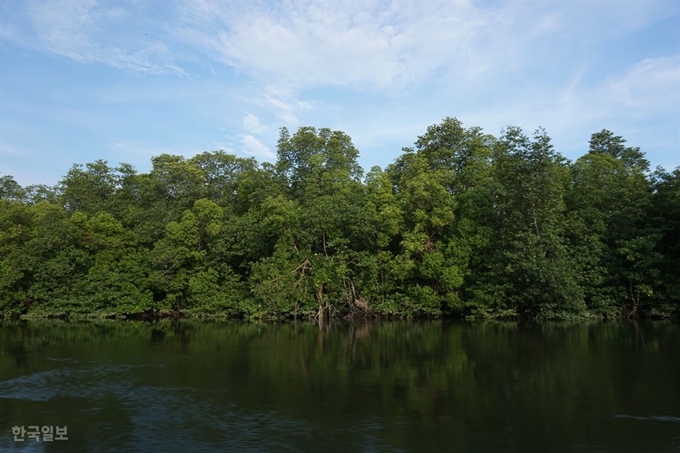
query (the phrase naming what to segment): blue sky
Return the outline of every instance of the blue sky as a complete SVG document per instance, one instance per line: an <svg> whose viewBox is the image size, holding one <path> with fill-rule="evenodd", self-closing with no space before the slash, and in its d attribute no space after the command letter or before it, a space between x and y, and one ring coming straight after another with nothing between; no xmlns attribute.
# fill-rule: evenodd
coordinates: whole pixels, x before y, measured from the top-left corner
<svg viewBox="0 0 680 453"><path fill-rule="evenodd" d="M366 170L374 165L387 166L429 126L450 115L497 136L505 125L518 125L528 133L545 126L557 151L574 160L587 151L589 135L605 128L627 139L630 146L640 146L652 164L672 169L680 164L680 3L676 0L438 0L224 1L202 0L151 1L137 0L5 0L0 3L0 173L13 175L20 184L55 184L73 164L105 159L112 165L127 161L143 172L150 168L150 157L164 152L191 156L202 151L222 149L238 155L274 161L279 127L317 126L349 133L361 154L360 162Z"/></svg>

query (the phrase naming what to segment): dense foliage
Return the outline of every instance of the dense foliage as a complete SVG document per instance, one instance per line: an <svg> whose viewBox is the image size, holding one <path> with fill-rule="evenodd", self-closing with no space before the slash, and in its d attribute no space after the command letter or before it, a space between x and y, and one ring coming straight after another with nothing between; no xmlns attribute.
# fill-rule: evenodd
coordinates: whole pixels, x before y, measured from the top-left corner
<svg viewBox="0 0 680 453"><path fill-rule="evenodd" d="M497 138L451 118L431 127L391 165L364 173L350 137L340 131L302 127L293 135L281 129L276 165L219 152L202 153L190 159L164 154L153 158L151 171L142 175L126 163L114 168L103 161L74 166L56 187L18 185L11 176L0 177L0 312L7 314L62 315L71 314L115 315L174 312L266 318L345 316L464 316L476 318L519 316L554 318L644 316L667 317L680 314L680 168L651 172L642 152L607 130L593 134L587 154L572 163L556 153L543 129L528 137L520 128L510 127Z"/></svg>

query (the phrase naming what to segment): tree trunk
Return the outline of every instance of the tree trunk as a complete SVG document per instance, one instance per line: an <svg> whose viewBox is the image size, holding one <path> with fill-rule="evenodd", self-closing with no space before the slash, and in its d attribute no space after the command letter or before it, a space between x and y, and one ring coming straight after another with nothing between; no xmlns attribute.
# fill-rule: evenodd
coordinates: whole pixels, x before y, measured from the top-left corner
<svg viewBox="0 0 680 453"><path fill-rule="evenodd" d="M317 291L316 296L318 304L318 313L319 323L323 325L324 317L324 308L322 304L323 302L323 293L324 283L321 283Z"/></svg>

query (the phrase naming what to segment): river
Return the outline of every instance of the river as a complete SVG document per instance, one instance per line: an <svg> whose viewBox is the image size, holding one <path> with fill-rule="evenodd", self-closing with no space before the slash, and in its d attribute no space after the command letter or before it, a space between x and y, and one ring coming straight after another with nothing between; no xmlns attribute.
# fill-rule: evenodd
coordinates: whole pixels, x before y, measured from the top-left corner
<svg viewBox="0 0 680 453"><path fill-rule="evenodd" d="M342 452L680 452L680 325L668 322L521 323L409 322L334 323L323 327L310 323L276 324L182 320L163 320L155 322L119 321L92 322L0 321L0 452L218 452L223 451Z"/></svg>

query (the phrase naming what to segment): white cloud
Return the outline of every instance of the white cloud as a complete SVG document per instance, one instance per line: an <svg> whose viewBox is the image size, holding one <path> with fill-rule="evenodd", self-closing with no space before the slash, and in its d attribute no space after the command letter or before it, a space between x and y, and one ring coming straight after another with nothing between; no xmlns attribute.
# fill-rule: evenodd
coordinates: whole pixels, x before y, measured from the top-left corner
<svg viewBox="0 0 680 453"><path fill-rule="evenodd" d="M33 154L33 152L25 149L20 149L9 143L5 141L0 141L0 154L15 156L24 156L28 155Z"/></svg>
<svg viewBox="0 0 680 453"><path fill-rule="evenodd" d="M646 59L634 65L621 77L611 82L608 88L612 101L629 108L637 108L659 112L663 110L677 110L680 106L680 55L659 58Z"/></svg>
<svg viewBox="0 0 680 453"><path fill-rule="evenodd" d="M282 2L249 1L183 0L158 12L150 10L146 3L135 0L121 0L115 3L102 0L28 0L0 7L0 37L31 47L46 50L83 63L95 62L146 73L165 74L185 74L176 60L196 60L195 50L200 49L212 60L220 61L262 82L266 89L287 87L295 92L303 88L326 86L346 86L364 89L401 89L443 71L466 80L487 76L497 77L539 57L535 51L548 37L586 41L619 35L678 12L678 3L667 0L575 0L559 3L549 0L504 0L480 3L469 0L430 0L423 2L408 0L289 0Z"/></svg>
<svg viewBox="0 0 680 453"><path fill-rule="evenodd" d="M298 124L301 116L304 112L312 109L318 102L299 100L297 93L287 88L264 87L260 93L248 96L244 96L240 94L230 93L229 97L239 101L253 104L263 108L269 112L280 122L288 126L294 126Z"/></svg>
<svg viewBox="0 0 680 453"><path fill-rule="evenodd" d="M165 43L144 33L144 24L137 22L136 5L134 0L121 2L118 6L113 6L108 2L99 2L95 0L60 0L46 1L30 0L2 15L6 18L0 22L0 36L28 47L45 50L82 63L100 63L137 72L156 74L184 74L184 70L175 63L172 53Z"/></svg>
<svg viewBox="0 0 680 453"><path fill-rule="evenodd" d="M312 108L313 103L309 101L305 101L296 99L295 95L291 93L279 92L269 89L264 93L260 99L256 99L255 102L268 108L273 111L276 118L285 124L289 125L293 125L299 122L300 116L303 112Z"/></svg>
<svg viewBox="0 0 680 453"><path fill-rule="evenodd" d="M628 58L638 55L639 63L612 76L623 60L617 55L623 42L632 43L637 36L633 33L679 12L680 2L673 0L575 0L560 3L553 0L430 0L421 3L414 0L290 0L275 3L264 0L181 0L163 8L134 0L61 0L49 1L27 0L0 4L0 38L86 63L101 63L142 73L181 74L186 71L191 77L173 79L172 89L163 84L138 92L106 89L112 102L160 100L169 104L193 99L192 112L211 112L204 117L219 118L219 128L226 126L234 141L229 147L267 160L276 158L264 143L274 143L274 122L291 127L307 124L344 129L359 143L377 147L403 139L406 147L429 125L448 115L461 117L467 126L478 125L495 134L506 124L517 124L529 131L543 124L550 134L580 141L602 127L629 125L635 117L651 118L659 112L677 112L679 56L643 59L650 46L644 42L632 47ZM151 156L166 151L139 143L125 143L129 154ZM209 84L200 78L212 72ZM240 101L224 108L224 101ZM655 49L654 58L665 50Z"/></svg>
<svg viewBox="0 0 680 453"><path fill-rule="evenodd" d="M243 126L245 130L251 133L256 134L260 134L266 130L266 126L262 124L257 116L249 113L247 113L243 119Z"/></svg>
<svg viewBox="0 0 680 453"><path fill-rule="evenodd" d="M258 2L235 6L202 0L186 2L187 26L178 34L206 51L210 56L262 80L275 81L274 85L298 88L313 86L366 84L379 88L404 85L430 74L455 54L465 57L467 52L465 48L476 31L493 21L494 17L485 17L467 1L414 3L407 1L379 2L292 1L264 8Z"/></svg>
<svg viewBox="0 0 680 453"><path fill-rule="evenodd" d="M680 131L680 55L641 60L627 68L616 77L589 83L583 80L587 71L578 70L560 86L539 86L532 92L500 100L497 105L468 109L460 118L468 125L480 125L493 134L497 134L503 126L511 124L523 127L527 133L539 126L546 127L548 134L553 137L556 150L574 160L587 150L587 142L591 134L605 128L625 136L631 144L642 146L644 151L659 149L676 149L680 143L680 134L670 139L668 131ZM512 99L521 99L517 102L513 103ZM672 166L663 160L664 165ZM670 155L663 158L670 160ZM677 163L677 153L674 159Z"/></svg>
<svg viewBox="0 0 680 453"><path fill-rule="evenodd" d="M678 7L667 0L577 0L559 3L549 0L507 0L483 4L467 0L430 0L426 2L407 0L293 0L272 4L264 2L223 2L212 0L184 0L181 10L184 26L176 28L176 37L204 51L209 57L223 62L263 82L266 86L291 87L295 89L324 86L347 86L365 89L401 89L444 70L468 80L490 72L495 77L528 63L535 64L546 52L546 38L574 40L591 45L593 40L604 39L646 26L677 11Z"/></svg>
<svg viewBox="0 0 680 453"><path fill-rule="evenodd" d="M268 161L272 161L276 159L276 154L272 152L269 148L257 139L251 135L244 135L242 138L243 152L254 157Z"/></svg>
<svg viewBox="0 0 680 453"><path fill-rule="evenodd" d="M417 104L416 110L402 114L411 117L411 125L397 119L397 130L412 129L413 121L427 122L437 110L443 115L479 114L498 118L493 124L551 123L566 128L569 122L585 123L589 119L609 115L605 107L589 100L589 96L599 97L580 76L586 69L590 50L634 29L640 29L679 10L666 0L650 0L642 6L635 0L576 0L562 4L547 0L511 0L483 3L469 1L433 0L426 2L407 0L352 0L340 2L329 0L292 0L272 5L258 1L225 3L211 0L185 0L183 4L183 26L177 28L175 37L203 51L209 58L220 61L257 81L263 94L247 99L264 108L286 126L296 126L309 117L305 114L313 110L315 122L336 105L344 105L346 100L325 98L318 90L332 88L382 96L377 102L400 99ZM346 123L370 122L380 129L387 129L372 118L345 118ZM372 108L351 111L361 116ZM592 108L586 111L582 102L585 98Z"/></svg>

